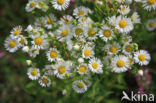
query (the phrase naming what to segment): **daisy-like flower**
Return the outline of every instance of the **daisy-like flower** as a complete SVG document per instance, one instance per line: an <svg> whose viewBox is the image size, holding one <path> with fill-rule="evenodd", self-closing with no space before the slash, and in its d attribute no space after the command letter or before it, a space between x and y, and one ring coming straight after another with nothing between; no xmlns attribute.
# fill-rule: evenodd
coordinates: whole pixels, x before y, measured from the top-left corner
<svg viewBox="0 0 156 103"><path fill-rule="evenodd" d="M32 37L33 39L34 40L30 42L33 44L34 48L39 49L45 49L45 48L48 44L47 40L45 38L48 36L46 35L41 35L41 36L37 34L38 35L36 35Z"/></svg>
<svg viewBox="0 0 156 103"><path fill-rule="evenodd" d="M19 35L19 36L18 40L21 47L25 46L26 44L27 46L28 41L27 40L23 35Z"/></svg>
<svg viewBox="0 0 156 103"><path fill-rule="evenodd" d="M59 40L60 41L62 42L67 41L71 39L73 35L70 33L72 33L72 29L68 26L67 25L63 25L56 31L57 37Z"/></svg>
<svg viewBox="0 0 156 103"><path fill-rule="evenodd" d="M45 19L46 19L48 18L40 17L38 18L37 18L34 24L35 26L39 26L40 27L44 25L45 23ZM46 23L47 24L50 22Z"/></svg>
<svg viewBox="0 0 156 103"><path fill-rule="evenodd" d="M50 76L54 75L54 70L55 70L53 65L45 65L44 71L45 73L45 75L52 75Z"/></svg>
<svg viewBox="0 0 156 103"><path fill-rule="evenodd" d="M114 33L111 28L105 25L106 26L101 27L103 28L99 31L99 35L106 43L109 39L110 40L114 37Z"/></svg>
<svg viewBox="0 0 156 103"><path fill-rule="evenodd" d="M120 46L118 43L114 43L112 44L107 44L104 48L107 52L109 55L113 55L118 53L119 52L121 47Z"/></svg>
<svg viewBox="0 0 156 103"><path fill-rule="evenodd" d="M83 63L84 64L80 64L77 68L78 73L82 75L86 74L88 72L88 68L87 64Z"/></svg>
<svg viewBox="0 0 156 103"><path fill-rule="evenodd" d="M132 37L127 35L123 35L122 40L122 42L123 44L128 43L132 41Z"/></svg>
<svg viewBox="0 0 156 103"><path fill-rule="evenodd" d="M112 72L113 71L117 73L123 72L127 71L127 70L129 67L128 58L126 56L120 55L115 57L114 57L111 64L112 68Z"/></svg>
<svg viewBox="0 0 156 103"><path fill-rule="evenodd" d="M59 23L63 25L66 24L64 25L68 25L72 27L72 25L73 17L69 15L66 15L62 17Z"/></svg>
<svg viewBox="0 0 156 103"><path fill-rule="evenodd" d="M146 26L148 30L148 31L152 31L156 29L156 20L155 19L151 19L147 21Z"/></svg>
<svg viewBox="0 0 156 103"><path fill-rule="evenodd" d="M127 55L131 54L133 51L133 44L126 43L125 45L124 43L123 49L123 53Z"/></svg>
<svg viewBox="0 0 156 103"><path fill-rule="evenodd" d="M75 92L79 93L83 93L87 91L87 87L83 81L81 80L77 80L73 82L72 85L73 88Z"/></svg>
<svg viewBox="0 0 156 103"><path fill-rule="evenodd" d="M140 50L136 52L135 51L134 56L135 62L142 66L143 65L148 65L151 58L149 53L147 51L143 50Z"/></svg>
<svg viewBox="0 0 156 103"><path fill-rule="evenodd" d="M20 45L17 39L11 36L10 36L6 38L4 45L6 49L7 50L12 53L16 51L17 51L20 46Z"/></svg>
<svg viewBox="0 0 156 103"><path fill-rule="evenodd" d="M130 11L130 10L129 6L123 5L121 5L119 10L118 8L118 12L122 15L127 15Z"/></svg>
<svg viewBox="0 0 156 103"><path fill-rule="evenodd" d="M93 57L94 56L94 52L92 48L87 46L84 46L83 50L82 51L82 57L87 59Z"/></svg>
<svg viewBox="0 0 156 103"><path fill-rule="evenodd" d="M45 76L42 76L39 80L39 84L43 87L49 87L51 85L51 81L49 77Z"/></svg>
<svg viewBox="0 0 156 103"><path fill-rule="evenodd" d="M74 36L75 37L79 39L80 38L84 36L84 34L85 30L83 26L79 25L75 26L73 30Z"/></svg>
<svg viewBox="0 0 156 103"><path fill-rule="evenodd" d="M11 36L16 37L17 37L21 34L22 30L22 27L21 26L18 26L14 27L11 31Z"/></svg>
<svg viewBox="0 0 156 103"><path fill-rule="evenodd" d="M115 26L117 17L115 16L111 16L113 17L108 17L107 20L110 25Z"/></svg>
<svg viewBox="0 0 156 103"><path fill-rule="evenodd" d="M47 15L49 16L44 17L44 26L49 29L51 29L53 27L55 20L56 22L56 17L52 14Z"/></svg>
<svg viewBox="0 0 156 103"><path fill-rule="evenodd" d="M52 62L58 59L60 56L59 52L56 50L58 49L52 48L51 47L47 53L48 61Z"/></svg>
<svg viewBox="0 0 156 103"><path fill-rule="evenodd" d="M73 15L77 18L83 17L87 15L88 13L92 13L92 11L88 8L81 6L76 8L75 8L73 12Z"/></svg>
<svg viewBox="0 0 156 103"><path fill-rule="evenodd" d="M134 63L134 59L132 55L128 55L128 60L129 68L132 69L131 67Z"/></svg>
<svg viewBox="0 0 156 103"><path fill-rule="evenodd" d="M140 17L137 12L134 12L131 17L131 19L134 24L137 23L141 23L140 18Z"/></svg>
<svg viewBox="0 0 156 103"><path fill-rule="evenodd" d="M91 58L89 62L89 67L91 71L98 74L103 73L102 66L103 68L103 64L102 64L100 59L95 58Z"/></svg>
<svg viewBox="0 0 156 103"><path fill-rule="evenodd" d="M26 8L25 8L27 12L29 12L33 11L36 7L38 3L36 0L29 0L29 1L26 6Z"/></svg>
<svg viewBox="0 0 156 103"><path fill-rule="evenodd" d="M91 27L87 28L87 30L85 30L85 35L88 40L95 40L97 37L97 28L89 28Z"/></svg>
<svg viewBox="0 0 156 103"><path fill-rule="evenodd" d="M93 23L92 19L89 17L80 17L78 20L79 26L86 27L87 29L88 25L89 25Z"/></svg>
<svg viewBox="0 0 156 103"><path fill-rule="evenodd" d="M70 0L52 0L53 7L58 10L66 10L64 9L68 8L69 4L70 4Z"/></svg>
<svg viewBox="0 0 156 103"><path fill-rule="evenodd" d="M128 33L133 30L134 27L133 26L131 19L129 18L124 17L120 15L120 16L117 17L116 23L115 26L116 24L116 29L117 29L122 33Z"/></svg>
<svg viewBox="0 0 156 103"><path fill-rule="evenodd" d="M38 68L30 67L27 72L28 77L32 80L37 80L40 76L40 70Z"/></svg>
<svg viewBox="0 0 156 103"><path fill-rule="evenodd" d="M145 9L149 11L154 10L156 9L156 0L142 0L143 6Z"/></svg>
<svg viewBox="0 0 156 103"><path fill-rule="evenodd" d="M28 52L31 57L35 58L39 53L39 49L32 47L31 48L29 52Z"/></svg>
<svg viewBox="0 0 156 103"><path fill-rule="evenodd" d="M55 68L54 73L57 77L61 79L65 79L66 74L69 73L70 73L71 68L68 64L67 66L67 62L63 62L65 61L59 63L55 65L54 66L54 70Z"/></svg>

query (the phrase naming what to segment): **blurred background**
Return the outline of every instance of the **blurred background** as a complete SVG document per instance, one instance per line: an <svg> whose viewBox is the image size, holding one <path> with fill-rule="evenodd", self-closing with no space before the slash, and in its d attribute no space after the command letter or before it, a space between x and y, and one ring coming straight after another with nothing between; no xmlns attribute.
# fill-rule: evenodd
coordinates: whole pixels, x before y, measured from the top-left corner
<svg viewBox="0 0 156 103"><path fill-rule="evenodd" d="M25 54L19 51L13 54L6 51L3 44L5 39L10 33L10 31L14 26L21 25L25 28L29 23L33 22L33 17L31 13L26 13L25 10L25 6L27 2L27 0L0 0L0 103L62 103L66 102L70 103L101 103L105 102L110 103L118 102L120 103L121 94L123 89L128 90L128 91L133 90L147 93L151 93L156 94L156 78L154 78L156 75L156 32L148 33L149 32L144 33L140 33L140 35L135 37L134 40L138 43L139 47L140 48L145 49L150 52L152 59L148 67L141 68L144 72L144 76L136 75L128 73L122 76L118 77L120 82L121 79L124 78L126 87L117 87L121 89L114 89L115 93L108 92L104 89L102 93L95 93L95 95L89 95L90 92L87 94L82 95L76 94L72 94L72 93L66 96L62 95L62 91L56 90L57 91L47 88L41 88L37 82L36 83L32 83L28 78L26 73L27 71L27 66L25 62L26 59L29 59ZM95 85L93 88L96 87Z"/></svg>

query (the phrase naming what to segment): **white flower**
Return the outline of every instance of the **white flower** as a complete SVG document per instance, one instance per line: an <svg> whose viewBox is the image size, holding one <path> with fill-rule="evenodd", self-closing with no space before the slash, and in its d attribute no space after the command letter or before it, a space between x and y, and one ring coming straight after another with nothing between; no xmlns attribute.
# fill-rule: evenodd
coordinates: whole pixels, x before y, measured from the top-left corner
<svg viewBox="0 0 156 103"><path fill-rule="evenodd" d="M26 6L26 8L25 8L27 12L29 12L33 11L36 7L38 3L36 0L29 0L29 1Z"/></svg>
<svg viewBox="0 0 156 103"><path fill-rule="evenodd" d="M95 58L91 58L89 62L89 67L91 71L98 74L103 73L102 66L103 68L103 65L100 60L100 59Z"/></svg>
<svg viewBox="0 0 156 103"><path fill-rule="evenodd" d="M69 15L64 15L59 22L61 25L68 25L72 27L72 25L73 17Z"/></svg>
<svg viewBox="0 0 156 103"><path fill-rule="evenodd" d="M54 70L55 70L53 65L45 65L44 71L45 73L45 75L52 75L50 76L54 75Z"/></svg>
<svg viewBox="0 0 156 103"><path fill-rule="evenodd" d="M141 23L140 18L140 17L137 12L134 12L131 17L131 19L134 24L137 23Z"/></svg>
<svg viewBox="0 0 156 103"><path fill-rule="evenodd" d="M73 35L72 34L72 30L69 26L65 25L60 26L62 27L58 27L60 28L56 31L57 37L59 40L60 41L62 42L67 41L71 39Z"/></svg>
<svg viewBox="0 0 156 103"><path fill-rule="evenodd" d="M116 29L117 29L122 33L128 33L133 30L134 27L130 18L127 18L120 15L120 16L117 17L116 24Z"/></svg>
<svg viewBox="0 0 156 103"><path fill-rule="evenodd" d="M50 77L49 79L47 76L42 76L39 80L39 84L43 87L48 87L52 84L51 83Z"/></svg>
<svg viewBox="0 0 156 103"><path fill-rule="evenodd" d="M48 42L45 38L48 36L46 34L42 35L41 36L37 34L38 35L36 35L31 38L33 38L33 42L32 40L31 42L34 48L39 49L45 49L48 44Z"/></svg>
<svg viewBox="0 0 156 103"><path fill-rule="evenodd" d="M78 93L83 93L87 91L87 87L83 81L81 80L77 80L73 82L72 85L72 86L75 92L76 91Z"/></svg>
<svg viewBox="0 0 156 103"><path fill-rule="evenodd" d="M74 46L74 50L79 50L80 48L81 47L77 44L75 45Z"/></svg>
<svg viewBox="0 0 156 103"><path fill-rule="evenodd" d="M108 40L112 40L113 36L114 38L114 33L111 28L105 25L104 25L100 31L99 30L99 35L106 43Z"/></svg>
<svg viewBox="0 0 156 103"><path fill-rule="evenodd" d="M127 15L130 11L130 10L129 6L123 5L121 5L119 10L118 8L118 12L123 15Z"/></svg>
<svg viewBox="0 0 156 103"><path fill-rule="evenodd" d="M77 68L78 73L82 75L87 73L88 72L88 68L87 64L83 63L84 64L80 64Z"/></svg>
<svg viewBox="0 0 156 103"><path fill-rule="evenodd" d="M143 70L139 69L141 70L138 70L138 74L141 76L143 76L144 73Z"/></svg>
<svg viewBox="0 0 156 103"><path fill-rule="evenodd" d="M123 34L122 41L123 44L128 43L132 41L132 37L127 35L128 34L124 35Z"/></svg>
<svg viewBox="0 0 156 103"><path fill-rule="evenodd" d="M148 30L148 31L152 31L156 29L156 20L155 19L151 19L147 21L146 26Z"/></svg>
<svg viewBox="0 0 156 103"><path fill-rule="evenodd" d="M39 53L39 49L32 47L31 48L29 52L28 52L31 57L35 58Z"/></svg>
<svg viewBox="0 0 156 103"><path fill-rule="evenodd" d="M56 50L58 49L52 48L51 47L47 53L47 55L48 61L52 62L57 60L60 56L59 52Z"/></svg>
<svg viewBox="0 0 156 103"><path fill-rule="evenodd" d="M65 79L67 73L70 73L71 67L72 66L67 65L67 62L63 62L65 61L61 62L57 63L59 64L54 65L54 70L55 68L54 73L57 77L61 79Z"/></svg>
<svg viewBox="0 0 156 103"><path fill-rule="evenodd" d="M78 58L78 62L81 63L85 62L84 61L84 59L82 58Z"/></svg>
<svg viewBox="0 0 156 103"><path fill-rule="evenodd" d="M12 53L16 51L17 51L20 46L20 45L17 39L11 36L10 36L8 37L7 37L4 43L4 45L6 49L7 50Z"/></svg>
<svg viewBox="0 0 156 103"><path fill-rule="evenodd" d="M44 17L44 26L48 29L52 29L53 26L55 21L56 21L56 17L52 14L48 14L50 15ZM41 18L41 20L42 20L42 19Z"/></svg>
<svg viewBox="0 0 156 103"><path fill-rule="evenodd" d="M23 35L19 35L18 40L21 47L22 47L26 45L27 45L28 41L27 40Z"/></svg>
<svg viewBox="0 0 156 103"><path fill-rule="evenodd" d="M30 48L28 46L24 46L22 49L23 52L29 52Z"/></svg>
<svg viewBox="0 0 156 103"><path fill-rule="evenodd" d="M133 44L127 43L125 45L124 43L123 49L123 53L127 55L131 54L134 50L133 49Z"/></svg>
<svg viewBox="0 0 156 103"><path fill-rule="evenodd" d="M148 65L150 60L151 60L150 54L146 51L144 50L140 50L134 53L135 64L136 63L137 63L142 66L143 65Z"/></svg>
<svg viewBox="0 0 156 103"><path fill-rule="evenodd" d="M29 70L28 71L27 74L31 80L37 80L40 76L40 72L38 68L36 68L31 67L27 69Z"/></svg>
<svg viewBox="0 0 156 103"><path fill-rule="evenodd" d="M22 30L22 27L21 26L18 26L14 27L11 31L11 36L16 37L17 37L21 34Z"/></svg>
<svg viewBox="0 0 156 103"><path fill-rule="evenodd" d="M116 16L111 16L113 17L108 17L107 20L110 25L115 26L116 22L116 18L117 20Z"/></svg>
<svg viewBox="0 0 156 103"><path fill-rule="evenodd" d="M109 55L117 54L120 50L121 46L117 43L112 43L114 44L107 44L104 48L107 52Z"/></svg>
<svg viewBox="0 0 156 103"><path fill-rule="evenodd" d="M85 29L85 37L89 40L95 40L97 37L97 31L98 33L97 28L94 28L88 27L86 31Z"/></svg>
<svg viewBox="0 0 156 103"><path fill-rule="evenodd" d="M70 0L52 0L53 7L58 10L66 10L64 9L68 8L69 4L70 4Z"/></svg>
<svg viewBox="0 0 156 103"><path fill-rule="evenodd" d="M80 25L78 25L74 27L73 30L74 37L78 39L82 38L84 35L85 30L84 26Z"/></svg>
<svg viewBox="0 0 156 103"><path fill-rule="evenodd" d="M149 11L154 10L156 9L156 0L142 0L143 6L145 9Z"/></svg>
<svg viewBox="0 0 156 103"><path fill-rule="evenodd" d="M24 30L27 31L29 33L33 31L33 29L32 25L28 25L26 29Z"/></svg>
<svg viewBox="0 0 156 103"><path fill-rule="evenodd" d="M87 13L92 13L92 11L88 8L81 6L76 8L75 8L73 12L73 15L77 17L76 18L84 17L85 16L89 14Z"/></svg>
<svg viewBox="0 0 156 103"><path fill-rule="evenodd" d="M113 71L117 73L123 72L127 71L127 70L129 67L128 58L126 56L120 55L115 57L114 57L111 64L112 68L112 72Z"/></svg>
<svg viewBox="0 0 156 103"><path fill-rule="evenodd" d="M87 59L93 57L94 56L94 52L92 48L87 46L84 46L83 50L82 51L82 57Z"/></svg>

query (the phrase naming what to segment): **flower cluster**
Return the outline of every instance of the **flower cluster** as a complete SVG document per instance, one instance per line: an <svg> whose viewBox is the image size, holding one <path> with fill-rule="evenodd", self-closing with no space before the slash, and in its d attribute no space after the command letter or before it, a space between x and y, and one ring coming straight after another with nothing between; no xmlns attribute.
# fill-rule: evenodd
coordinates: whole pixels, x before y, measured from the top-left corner
<svg viewBox="0 0 156 103"><path fill-rule="evenodd" d="M151 58L148 52L144 50L138 50L137 44L133 42L131 33L134 29L134 25L141 24L141 19L138 12L133 12L130 8L131 0L116 0L115 2L119 4L119 6L116 15L105 17L102 22L95 22L89 15L94 15L94 11L86 7L82 6L76 7L71 15L63 15L59 20L54 13L50 13L37 18L33 24L28 25L26 29L24 29L20 26L15 27L11 30L10 35L5 41L5 47L8 51L13 53L20 48L32 58L34 59L38 56L47 57L45 67L43 68L37 67L37 64L27 61L30 66L27 73L29 78L32 80L38 80L39 84L43 87L49 87L52 83L51 77L55 77L61 79L66 79L73 80L72 86L74 90L78 93L82 93L86 92L89 86L91 86L91 80L93 75L102 75L106 71L117 73L125 72L129 69L132 69L133 64L138 64L142 66L148 64ZM65 10L69 6L70 0L29 0L28 4L26 6L26 12L32 12L36 7L46 12L50 6L48 6L49 2L50 1L54 8L58 10ZM134 0L137 2L142 2L145 9L151 10L156 8L156 0ZM148 30L152 30L156 27L155 20L149 20L148 24L150 25ZM107 0L106 2L99 0L104 3L110 2L112 0ZM73 79L68 79L70 78L75 78ZM28 35L21 35L26 34Z"/></svg>

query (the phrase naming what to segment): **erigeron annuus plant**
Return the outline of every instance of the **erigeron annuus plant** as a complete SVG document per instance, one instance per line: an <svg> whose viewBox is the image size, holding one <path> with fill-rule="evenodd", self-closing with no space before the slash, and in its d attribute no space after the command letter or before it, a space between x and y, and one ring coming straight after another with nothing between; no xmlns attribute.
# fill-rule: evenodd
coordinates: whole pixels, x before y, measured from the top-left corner
<svg viewBox="0 0 156 103"><path fill-rule="evenodd" d="M27 53L32 60L26 60L29 65L27 75L32 80L37 80L42 87L48 87L52 85L52 78L58 78L62 80L67 80L73 82L70 84L77 93L82 93L86 92L91 85L95 83L92 79L92 75L98 75L103 76L105 72L109 72L120 73L125 72L134 68L138 64L142 66L148 65L150 60L150 56L148 52L144 50L138 50L137 44L133 42L133 36L132 31L136 29L134 25L138 25L141 23L141 19L137 11L134 10L133 4L141 3L144 8L150 11L155 10L156 6L156 0L134 0L136 1L128 0L97 0L96 2L92 2L95 8L93 10L85 6L81 6L75 7L71 13L64 14L63 11L68 9L67 8L72 5L69 0L29 0L26 6L26 11L37 15L41 12L41 16L37 16L34 23L28 25L26 29L24 29L20 26L14 27L11 31L10 36L6 38L5 43L5 47L9 52L13 53L21 48L23 52ZM148 20L147 28L150 32L156 29L156 19ZM32 61L38 57L47 58L42 61L45 67L38 67L38 62ZM63 13L61 16L55 15L55 13ZM83 3L89 3L85 0L79 1ZM41 11L36 11L37 8Z"/></svg>

